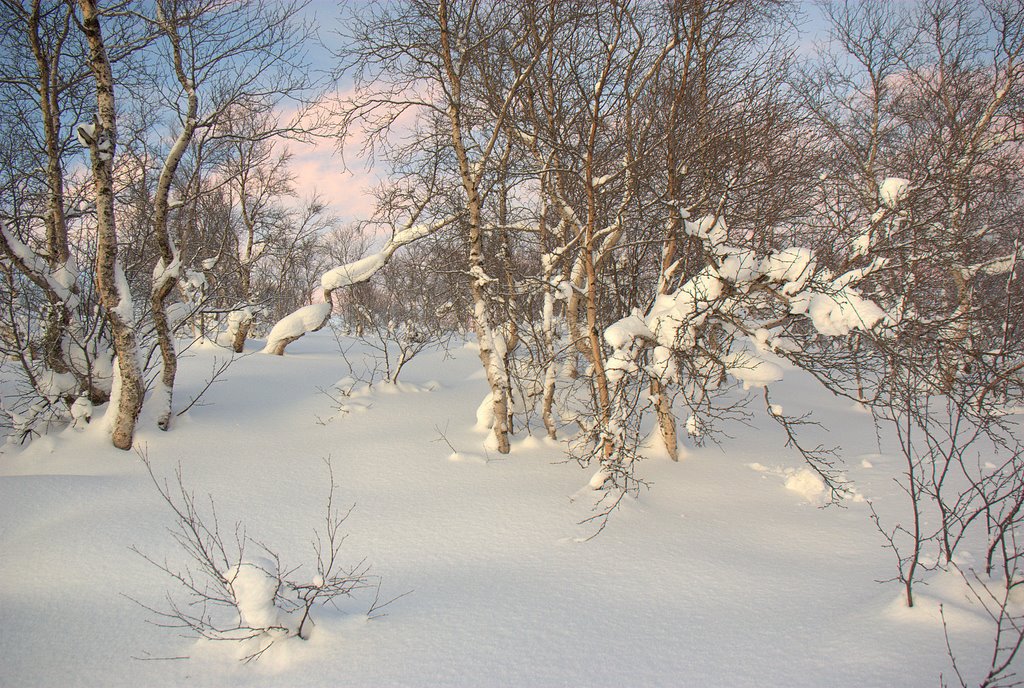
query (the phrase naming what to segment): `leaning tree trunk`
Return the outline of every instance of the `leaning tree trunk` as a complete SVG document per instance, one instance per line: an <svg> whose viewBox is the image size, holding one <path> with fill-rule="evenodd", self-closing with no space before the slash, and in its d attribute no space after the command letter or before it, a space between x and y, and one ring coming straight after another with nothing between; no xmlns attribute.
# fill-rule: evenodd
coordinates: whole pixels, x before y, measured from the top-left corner
<svg viewBox="0 0 1024 688"><path fill-rule="evenodd" d="M96 82L97 110L95 126L90 133L79 129L89 146L97 215L97 257L96 272L97 290L111 326L120 379L120 392L117 396L117 410L111 430L114 447L127 450L132 446L135 425L143 403L144 388L132 316L131 296L123 273L117 263L117 246L114 204L113 164L116 136L115 96L111 66L105 49L95 0L78 0L82 14L82 29L89 45L89 64Z"/></svg>

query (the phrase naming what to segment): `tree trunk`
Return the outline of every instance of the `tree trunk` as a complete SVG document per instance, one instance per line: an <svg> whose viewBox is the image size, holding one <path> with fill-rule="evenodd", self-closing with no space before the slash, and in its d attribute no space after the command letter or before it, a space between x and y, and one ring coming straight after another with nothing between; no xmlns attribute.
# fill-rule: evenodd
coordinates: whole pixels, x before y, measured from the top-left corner
<svg viewBox="0 0 1024 688"><path fill-rule="evenodd" d="M499 453L506 454L510 451L508 420L509 396L504 365L494 346L494 329L490 319L488 295L486 289L488 279L483 266L483 252L482 201L479 190L479 181L484 159L472 166L463 139L460 72L453 65L448 22L448 8L446 0L440 0L438 7L441 53L450 91L447 113L451 128L451 140L458 164L469 216L469 249L468 262L471 296L474 304L473 325L479 344L479 356L492 394L493 432Z"/></svg>
<svg viewBox="0 0 1024 688"><path fill-rule="evenodd" d="M154 236L164 269L154 280L151 292L151 305L162 365L160 383L162 391L157 417L158 428L165 431L169 429L172 414L173 392L176 377L177 363L173 330L167 318L165 303L177 284L180 267L180 259L171 239L169 229L169 195L174 176L197 127L198 99L194 84L185 72L176 17L166 17L158 3L157 14L161 29L170 43L173 66L177 80L186 95L187 103L182 129L171 148L161 170L154 201Z"/></svg>
<svg viewBox="0 0 1024 688"><path fill-rule="evenodd" d="M247 338L253 324L253 317L250 315L245 315L240 321L233 335L231 348L234 353L242 353ZM278 355L283 355L287 343L282 345L279 353L275 352Z"/></svg>
<svg viewBox="0 0 1024 688"><path fill-rule="evenodd" d="M671 400L666 388L658 379L652 379L650 387L658 422L659 431L669 458L673 461L679 461L678 446L678 440L676 420L672 407Z"/></svg>
<svg viewBox="0 0 1024 688"><path fill-rule="evenodd" d="M46 173L48 199L45 223L46 231L47 262L51 272L67 264L70 257L64 201L64 181L60 150L60 112L58 98L60 85L59 62L66 33L55 36L48 54L40 34L40 1L35 0L28 16L28 40L38 71L38 89L45 148L47 158ZM48 305L42 348L46 367L57 373L73 372L81 383L85 382L82 373L72 370L66 359L65 340L73 318L68 305L53 290L46 290Z"/></svg>
<svg viewBox="0 0 1024 688"><path fill-rule="evenodd" d="M121 376L121 389L112 430L112 439L115 447L126 450L132 447L135 425L143 403L144 388L132 318L132 302L126 279L117 262L117 244L114 205L113 163L116 138L115 96L112 72L103 41L96 0L78 0L82 14L82 29L89 45L89 64L96 82L97 106L96 127L88 138L97 214L97 257L96 272L97 290L111 326L115 351Z"/></svg>

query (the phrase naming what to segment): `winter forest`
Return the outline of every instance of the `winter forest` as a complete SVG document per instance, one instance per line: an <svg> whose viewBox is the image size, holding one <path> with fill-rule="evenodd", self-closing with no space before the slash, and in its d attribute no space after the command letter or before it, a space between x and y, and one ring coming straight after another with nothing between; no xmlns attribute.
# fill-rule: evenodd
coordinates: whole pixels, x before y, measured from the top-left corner
<svg viewBox="0 0 1024 688"><path fill-rule="evenodd" d="M349 0L0 0L0 431L0 685L340 685L1013 686L1024 682L1024 20L1022 0ZM344 196L365 196L366 213L348 217L296 163L296 149L330 155L331 175L362 170Z"/></svg>

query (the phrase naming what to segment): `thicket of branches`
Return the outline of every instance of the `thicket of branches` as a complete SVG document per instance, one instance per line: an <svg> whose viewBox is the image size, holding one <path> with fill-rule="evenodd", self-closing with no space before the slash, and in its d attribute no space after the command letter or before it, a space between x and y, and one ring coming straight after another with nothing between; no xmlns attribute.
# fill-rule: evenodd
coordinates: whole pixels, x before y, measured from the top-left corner
<svg viewBox="0 0 1024 688"><path fill-rule="evenodd" d="M1019 430L1007 412L1020 404L1022 360L1020 258L1022 90L1020 62L1024 41L1024 5L1010 1L833 2L820 5L830 32L811 57L796 48L788 20L795 6L784 2L568 2L479 4L441 1L376 4L350 19L339 58L357 86L340 111L344 133L358 132L368 151L391 164L398 188L440 191L387 197L386 208L450 226L427 241L436 256L454 254L490 392L479 415L490 419L493 448L506 453L514 433L542 432L565 439L574 458L597 467L591 486L615 493L638 485L635 459L652 428L673 459L684 431L698 442L737 410L735 388L762 388L766 411L839 501L847 489L835 455L800 442L800 418L786 418L766 390L782 376L781 357L873 411L882 432L899 444L906 466L897 479L907 496L906 509L875 513L876 524L894 555L908 606L915 603L915 584L928 570L953 568L963 553L985 563L967 575L986 600L1006 600L1021 578L1018 536L1024 492ZM1020 618L1004 603L987 686L1009 681L1022 636Z"/></svg>

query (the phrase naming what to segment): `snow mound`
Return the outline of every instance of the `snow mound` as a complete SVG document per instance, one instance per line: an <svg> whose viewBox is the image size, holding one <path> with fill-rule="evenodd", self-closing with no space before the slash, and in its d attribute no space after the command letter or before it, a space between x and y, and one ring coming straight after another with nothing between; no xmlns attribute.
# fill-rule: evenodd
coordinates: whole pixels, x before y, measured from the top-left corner
<svg viewBox="0 0 1024 688"><path fill-rule="evenodd" d="M243 626L256 630L278 630L291 634L295 632L293 621L288 613L278 607L276 603L281 583L277 563L271 560L263 557L253 557L232 567L224 575L230 586Z"/></svg>
<svg viewBox="0 0 1024 688"><path fill-rule="evenodd" d="M827 500L827 491L823 480L811 469L804 467L794 472L787 477L785 483L785 488L798 494L811 503L819 506L824 505Z"/></svg>

